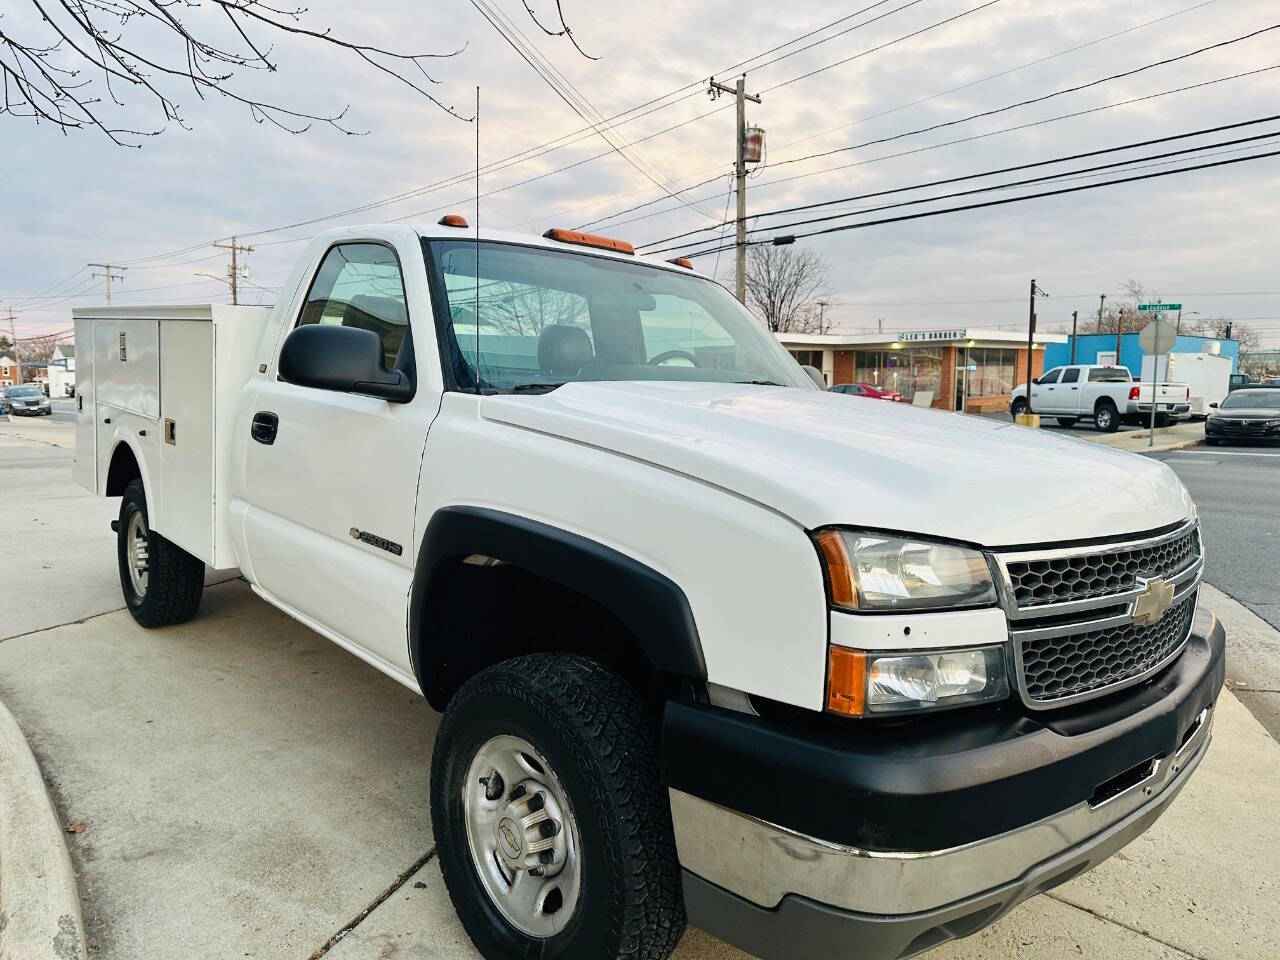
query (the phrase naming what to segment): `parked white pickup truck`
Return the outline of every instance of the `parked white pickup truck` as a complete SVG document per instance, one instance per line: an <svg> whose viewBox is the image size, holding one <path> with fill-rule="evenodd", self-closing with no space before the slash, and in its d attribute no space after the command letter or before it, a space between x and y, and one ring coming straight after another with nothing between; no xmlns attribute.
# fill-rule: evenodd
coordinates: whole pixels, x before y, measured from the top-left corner
<svg viewBox="0 0 1280 960"><path fill-rule="evenodd" d="M1028 412L1056 418L1061 425L1069 426L1081 419L1092 419L1098 431L1113 432L1123 423L1146 423L1151 413L1153 386L1156 398L1156 425L1165 426L1190 412L1190 390L1187 384L1163 382L1157 383L1135 381L1126 366L1080 364L1052 368L1032 382L1030 410L1028 406L1026 384L1019 384L1013 389L1010 410L1014 418Z"/></svg>
<svg viewBox="0 0 1280 960"><path fill-rule="evenodd" d="M680 264L644 260L623 243L559 230L542 238L472 231L457 217L438 225L352 227L321 234L303 252L273 309L177 306L78 310L77 478L93 492L120 499L117 564L128 609L147 628L195 617L206 566L238 569L261 597L423 696L443 716L431 763L430 814L445 882L464 926L484 957L666 958L688 921L765 958L898 958L977 931L1022 901L1095 865L1143 832L1166 809L1204 755L1224 670L1222 626L1196 606L1203 559L1195 505L1166 464L999 423L898 404L854 404L822 390L722 287Z"/></svg>

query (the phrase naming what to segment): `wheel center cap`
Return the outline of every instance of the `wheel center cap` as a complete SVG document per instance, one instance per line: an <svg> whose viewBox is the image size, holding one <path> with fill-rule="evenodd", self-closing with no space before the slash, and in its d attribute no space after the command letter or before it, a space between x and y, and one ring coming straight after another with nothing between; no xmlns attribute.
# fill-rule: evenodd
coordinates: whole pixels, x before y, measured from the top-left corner
<svg viewBox="0 0 1280 960"><path fill-rule="evenodd" d="M504 817L497 825L496 832L499 849L508 860L515 861L519 860L523 851L523 844L522 833L517 823L509 817Z"/></svg>

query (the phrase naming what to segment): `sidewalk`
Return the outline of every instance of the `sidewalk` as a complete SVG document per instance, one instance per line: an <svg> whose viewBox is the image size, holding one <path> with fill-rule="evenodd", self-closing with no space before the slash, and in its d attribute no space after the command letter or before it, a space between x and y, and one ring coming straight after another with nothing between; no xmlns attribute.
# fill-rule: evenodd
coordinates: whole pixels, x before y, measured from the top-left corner
<svg viewBox="0 0 1280 960"><path fill-rule="evenodd" d="M1154 444L1149 446L1149 433L1147 429L1123 431L1108 434L1095 431L1076 433L1072 435L1127 451L1139 453L1168 451L1193 446L1204 441L1204 423L1196 421L1176 424L1166 428L1155 428Z"/></svg>

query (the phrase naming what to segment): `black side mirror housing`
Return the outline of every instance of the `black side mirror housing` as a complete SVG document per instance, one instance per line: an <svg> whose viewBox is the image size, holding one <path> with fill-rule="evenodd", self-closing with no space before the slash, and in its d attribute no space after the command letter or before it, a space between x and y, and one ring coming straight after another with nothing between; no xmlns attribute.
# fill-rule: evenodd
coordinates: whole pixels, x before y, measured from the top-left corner
<svg viewBox="0 0 1280 960"><path fill-rule="evenodd" d="M293 330L286 338L281 348L278 367L281 377L287 382L314 388L367 395L398 403L408 402L415 394L415 385L411 377L401 370L389 370L385 365L382 340L375 332L363 328L324 324L304 324Z"/></svg>
<svg viewBox="0 0 1280 960"><path fill-rule="evenodd" d="M1219 403L1215 402L1211 402L1208 406L1212 409L1215 409L1219 408Z"/></svg>

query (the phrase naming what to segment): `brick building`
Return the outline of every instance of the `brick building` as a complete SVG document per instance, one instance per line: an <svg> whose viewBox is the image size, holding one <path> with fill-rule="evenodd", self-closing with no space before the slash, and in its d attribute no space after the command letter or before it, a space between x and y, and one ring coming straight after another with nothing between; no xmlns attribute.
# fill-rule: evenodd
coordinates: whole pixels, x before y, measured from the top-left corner
<svg viewBox="0 0 1280 960"><path fill-rule="evenodd" d="M1014 331L957 328L948 330L924 330L869 334L777 334L778 339L799 361L820 369L829 386L844 383L864 383L897 390L908 400L942 409L976 413L1008 410L1012 388L1027 380L1027 337ZM1045 344L1066 342L1065 335L1036 334L1030 368L1033 377L1043 372Z"/></svg>

